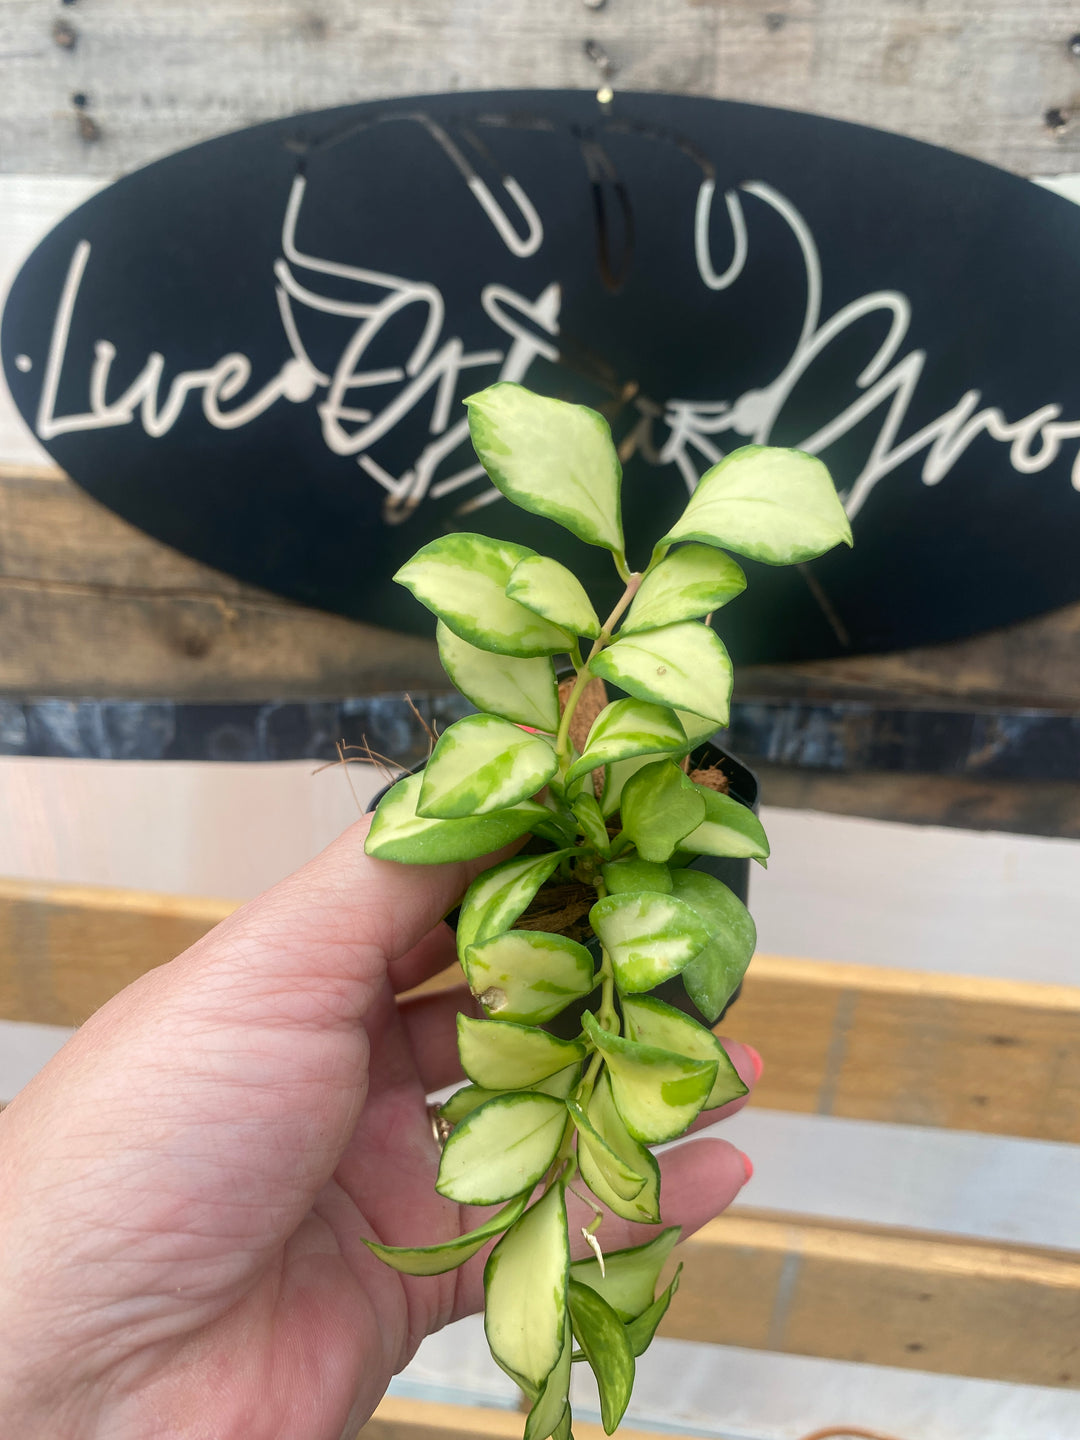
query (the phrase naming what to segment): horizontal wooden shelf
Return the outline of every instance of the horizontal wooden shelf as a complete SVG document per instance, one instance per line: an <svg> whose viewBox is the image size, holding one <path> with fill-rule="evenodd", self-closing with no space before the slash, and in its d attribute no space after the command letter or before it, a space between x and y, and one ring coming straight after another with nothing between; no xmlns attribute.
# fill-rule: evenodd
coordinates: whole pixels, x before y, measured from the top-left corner
<svg viewBox="0 0 1080 1440"><path fill-rule="evenodd" d="M1076 1142L1080 1140L1080 988L757 955L750 969L740 998L722 1024L725 1033L755 1045L768 1059L756 1102L773 1109ZM235 902L9 880L0 882L0 1018L75 1025L141 973L179 953L235 908ZM457 983L461 974L451 970L433 984Z"/></svg>

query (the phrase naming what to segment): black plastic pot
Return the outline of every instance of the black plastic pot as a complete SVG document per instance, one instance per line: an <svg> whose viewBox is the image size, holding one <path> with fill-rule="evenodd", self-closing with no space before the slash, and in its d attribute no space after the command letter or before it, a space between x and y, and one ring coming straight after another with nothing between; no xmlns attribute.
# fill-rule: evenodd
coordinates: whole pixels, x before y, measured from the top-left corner
<svg viewBox="0 0 1080 1440"><path fill-rule="evenodd" d="M719 768L727 778L729 795L757 814L759 806L759 789L756 775L739 760L708 740L691 753L690 769ZM701 870L714 876L725 884L746 904L748 893L750 860L701 855L690 862L689 868ZM664 983L651 993L703 1023L708 1023L687 995L678 976ZM580 1017L588 1002L583 1001L573 1004L543 1027L556 1035L575 1036L580 1028ZM367 808L371 812L395 782L390 782L373 797ZM599 962L599 942L594 938L584 942ZM725 1014L741 992L741 983L725 1007ZM457 910L446 917L449 924L455 925ZM423 765L405 773L417 773Z"/></svg>

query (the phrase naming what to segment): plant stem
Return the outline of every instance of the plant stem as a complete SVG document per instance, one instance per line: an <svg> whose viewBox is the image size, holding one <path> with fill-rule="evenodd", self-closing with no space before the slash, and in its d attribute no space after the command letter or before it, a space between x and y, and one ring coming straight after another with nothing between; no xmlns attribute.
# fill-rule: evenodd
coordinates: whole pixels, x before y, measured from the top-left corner
<svg viewBox="0 0 1080 1440"><path fill-rule="evenodd" d="M593 658L611 641L614 629L637 592L642 579L642 575L636 572L628 576L625 590L605 622L584 663L576 666L577 674L563 711L556 739L556 752L563 772L567 767L570 752L569 739L570 724L584 688L590 678L588 667ZM579 649L577 659L581 660Z"/></svg>

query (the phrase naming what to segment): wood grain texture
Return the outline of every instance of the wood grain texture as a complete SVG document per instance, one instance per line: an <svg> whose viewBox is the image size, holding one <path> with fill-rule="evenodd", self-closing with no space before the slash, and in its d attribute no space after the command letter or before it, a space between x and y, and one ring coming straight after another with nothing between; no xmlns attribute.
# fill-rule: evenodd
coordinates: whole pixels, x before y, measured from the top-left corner
<svg viewBox="0 0 1080 1440"><path fill-rule="evenodd" d="M359 1433L366 1440L474 1440L520 1440L523 1424L523 1415L515 1410L459 1406L443 1402L424 1401L389 1394L382 1401L371 1418ZM578 1440L603 1440L604 1432L598 1425L574 1421L574 1433ZM656 1434L619 1426L620 1440L661 1440Z"/></svg>
<svg viewBox="0 0 1080 1440"><path fill-rule="evenodd" d="M189 559L146 536L82 492L58 472L0 466L0 626L6 641L0 648L0 694L165 696L195 700L251 699L334 696L448 686L432 640L399 635L288 602Z"/></svg>
<svg viewBox="0 0 1080 1440"><path fill-rule="evenodd" d="M6 640L0 651L0 693L221 700L316 698L448 686L432 641L402 636L294 604L226 576L147 537L81 491L57 469L0 465L0 621ZM736 692L741 700L774 695L894 697L1043 706L1080 706L1080 608L1079 604L1024 624L955 644L893 654L788 667L751 667L739 673Z"/></svg>
<svg viewBox="0 0 1080 1440"><path fill-rule="evenodd" d="M758 955L748 973L741 998L720 1027L725 1035L754 1044L768 1059L755 1103L780 1110L1080 1143L1080 988ZM138 975L181 952L235 908L233 902L152 895L140 891L0 880L0 1018L58 1025L77 1024ZM463 983L456 965L420 988L430 990Z"/></svg>
<svg viewBox="0 0 1080 1440"><path fill-rule="evenodd" d="M1080 1339L1075 1322L1080 1296L1080 1255L1070 1252L965 1241L919 1232L816 1221L736 1209L707 1226L680 1248L685 1265L680 1289L659 1332L677 1338L1028 1384L1080 1386Z"/></svg>
<svg viewBox="0 0 1080 1440"><path fill-rule="evenodd" d="M716 96L809 110L928 139L1027 174L1076 168L1080 159L1080 130L1070 121L1078 93L1076 63L1066 44L1076 28L1076 9L1064 0L877 0L620 0L597 13L572 0L555 8L528 0L467 0L451 6L436 0L338 0L332 5L296 0L226 0L193 9L168 0L99 0L66 15L76 43L58 47L51 33L55 15L35 0L8 0L0 9L0 51L6 70L0 98L1 167L12 172L114 175L216 134L290 112L385 96L472 89L594 86L598 72L582 52L585 39L597 39L612 58L618 87ZM1063 127L1048 127L1041 117L1055 107L1062 112ZM81 91L89 103L79 112L70 98Z"/></svg>

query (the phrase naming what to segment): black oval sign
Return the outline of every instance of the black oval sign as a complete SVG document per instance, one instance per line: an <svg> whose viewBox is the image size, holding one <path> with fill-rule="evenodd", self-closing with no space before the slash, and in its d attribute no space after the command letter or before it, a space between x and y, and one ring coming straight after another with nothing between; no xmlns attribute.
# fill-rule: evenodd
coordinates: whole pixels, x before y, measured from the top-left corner
<svg viewBox="0 0 1080 1440"><path fill-rule="evenodd" d="M395 628L427 629L428 617L388 577L422 543L449 528L480 529L555 552L601 590L614 585L606 557L499 500L470 453L460 399L500 377L603 408L622 446L631 559L677 514L699 475L725 451L749 440L799 445L825 457L846 497L857 545L792 573L754 566L749 593L724 614L723 633L741 662L814 657L939 641L1024 617L1080 597L1080 349L1080 209L1026 181L925 144L830 120L725 102L658 95L622 95L606 110L589 94L532 92L399 99L281 120L192 148L121 180L62 221L25 264L6 303L1 348L11 393L39 439L83 488L146 531L201 560L296 599Z"/></svg>

